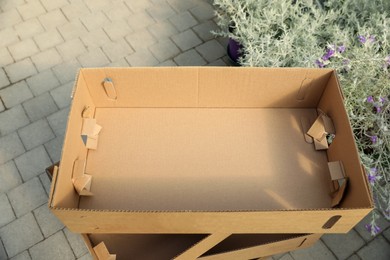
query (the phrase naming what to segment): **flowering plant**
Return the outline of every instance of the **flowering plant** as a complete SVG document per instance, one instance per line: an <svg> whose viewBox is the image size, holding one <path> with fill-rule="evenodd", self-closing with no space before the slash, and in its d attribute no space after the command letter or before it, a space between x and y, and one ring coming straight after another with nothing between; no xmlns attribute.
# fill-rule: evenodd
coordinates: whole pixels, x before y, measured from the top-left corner
<svg viewBox="0 0 390 260"><path fill-rule="evenodd" d="M390 221L390 56L390 1L378 0L367 1L363 0L279 0L275 1L259 0L214 0L221 30L215 34L235 39L242 46L240 64L244 66L305 67L334 68L338 73L345 98L345 103L362 163L366 169L368 179L374 193L375 210L372 215L372 220L365 228L374 235L381 231L376 222L379 213ZM226 30L230 24L234 24L234 30Z"/></svg>

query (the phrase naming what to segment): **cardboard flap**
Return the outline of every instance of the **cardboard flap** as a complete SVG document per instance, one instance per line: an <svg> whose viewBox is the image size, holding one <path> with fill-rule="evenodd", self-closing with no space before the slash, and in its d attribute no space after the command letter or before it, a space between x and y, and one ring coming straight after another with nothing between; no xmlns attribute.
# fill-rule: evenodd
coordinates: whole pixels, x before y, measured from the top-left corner
<svg viewBox="0 0 390 260"><path fill-rule="evenodd" d="M339 182L340 187L339 187L338 191L335 192L332 199L332 203L331 206L334 207L338 205L341 201L344 195L346 187L347 187L348 179L347 177L343 179Z"/></svg>
<svg viewBox="0 0 390 260"><path fill-rule="evenodd" d="M81 134L82 139L87 149L97 149L98 140L98 136L102 128L101 126L96 123L96 119L92 118L83 118L83 124Z"/></svg>
<svg viewBox="0 0 390 260"><path fill-rule="evenodd" d="M333 162L328 162L328 165L332 181L336 180L343 179L345 178L345 174L343 165L341 161L337 161Z"/></svg>
<svg viewBox="0 0 390 260"><path fill-rule="evenodd" d="M86 161L77 159L74 163L72 179L72 183L73 183L75 189L80 196L91 196L93 195L90 191L92 179L92 175L85 174L85 171Z"/></svg>
<svg viewBox="0 0 390 260"><path fill-rule="evenodd" d="M332 121L328 116L324 114L320 114L315 121L307 133L309 135L315 139L320 142L324 139L326 139L326 135L329 134L335 134L335 129Z"/></svg>
<svg viewBox="0 0 390 260"><path fill-rule="evenodd" d="M332 162L328 162L328 166L331 177L331 179L334 185L335 189L335 190L332 195L332 199L331 206L334 207L338 205L342 199L347 185L348 179L345 174L344 168L342 162L340 161L336 161Z"/></svg>
<svg viewBox="0 0 390 260"><path fill-rule="evenodd" d="M93 248L93 249L98 259L99 260L116 260L116 255L114 254L110 254L104 242L102 242Z"/></svg>
<svg viewBox="0 0 390 260"><path fill-rule="evenodd" d="M316 139L314 139L314 145L316 150L326 150L330 147L329 146L326 138L324 138L320 141L319 141Z"/></svg>
<svg viewBox="0 0 390 260"><path fill-rule="evenodd" d="M103 86L106 94L108 98L115 100L117 99L117 94L115 88L115 87L111 78L105 78L103 82Z"/></svg>
<svg viewBox="0 0 390 260"><path fill-rule="evenodd" d="M55 189L57 178L59 168L57 167L59 166L54 166L52 178L52 184L50 188L49 201L48 199L49 203L49 207L51 207L52 203L53 196Z"/></svg>
<svg viewBox="0 0 390 260"><path fill-rule="evenodd" d="M302 129L304 136L306 142L311 144L312 142L313 144L313 138L309 135L307 133L310 128L311 124L310 123L309 118L305 117L301 117L301 123Z"/></svg>

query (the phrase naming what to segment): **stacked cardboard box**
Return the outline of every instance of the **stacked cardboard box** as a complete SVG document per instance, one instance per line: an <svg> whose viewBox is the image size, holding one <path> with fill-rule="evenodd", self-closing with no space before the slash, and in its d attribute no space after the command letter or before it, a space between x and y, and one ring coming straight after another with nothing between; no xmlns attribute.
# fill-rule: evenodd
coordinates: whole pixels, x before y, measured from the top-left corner
<svg viewBox="0 0 390 260"><path fill-rule="evenodd" d="M81 69L74 92L59 171L54 173L49 208L73 232L83 233L92 254L99 259L111 259L115 253L118 259L169 259L176 256L180 259L253 259L311 245L324 233L346 233L372 210L373 205L364 170L361 166L335 72L327 69L301 69L183 67L179 68L119 68Z"/></svg>

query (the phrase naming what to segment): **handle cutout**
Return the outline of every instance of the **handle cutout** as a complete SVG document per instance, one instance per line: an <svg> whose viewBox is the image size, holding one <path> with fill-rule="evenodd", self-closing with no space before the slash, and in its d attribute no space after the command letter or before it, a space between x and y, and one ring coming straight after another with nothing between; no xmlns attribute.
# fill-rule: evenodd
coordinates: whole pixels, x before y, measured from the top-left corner
<svg viewBox="0 0 390 260"><path fill-rule="evenodd" d="M338 222L341 217L340 215L337 215L332 217L321 227L324 229L330 229Z"/></svg>

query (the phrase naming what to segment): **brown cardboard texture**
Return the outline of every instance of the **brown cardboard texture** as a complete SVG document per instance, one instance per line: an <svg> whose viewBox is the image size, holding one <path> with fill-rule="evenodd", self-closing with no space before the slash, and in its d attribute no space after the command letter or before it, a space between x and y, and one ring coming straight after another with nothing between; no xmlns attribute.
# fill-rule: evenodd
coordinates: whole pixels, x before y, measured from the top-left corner
<svg viewBox="0 0 390 260"><path fill-rule="evenodd" d="M64 143L60 167L51 198L50 209L71 231L83 233L268 233L322 233L347 232L373 209L370 194L361 166L335 72L329 69L182 67L178 68L116 68L82 69L78 77ZM319 115L316 110L321 111L331 119L337 134L327 151L317 151L306 133ZM337 208L332 208L331 181L328 165L332 161L342 161L349 185ZM77 160L86 162L84 172L92 177L90 189L92 196L80 196L72 182L73 166ZM86 147L81 136L86 118L91 119L92 126L99 125L100 132L93 127L87 127L90 135L98 134L98 144L95 150ZM341 216L331 228L324 229L323 225L334 216Z"/></svg>

